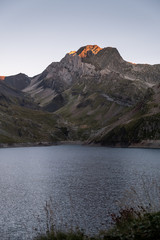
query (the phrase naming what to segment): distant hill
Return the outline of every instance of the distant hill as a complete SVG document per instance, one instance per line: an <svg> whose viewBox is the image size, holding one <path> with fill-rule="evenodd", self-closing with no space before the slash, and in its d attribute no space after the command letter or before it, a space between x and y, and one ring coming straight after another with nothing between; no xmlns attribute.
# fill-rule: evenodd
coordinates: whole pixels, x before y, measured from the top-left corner
<svg viewBox="0 0 160 240"><path fill-rule="evenodd" d="M21 73L16 75L5 77L4 76L4 80L3 78L5 84L15 89L21 90L25 88L30 84L31 80L27 75Z"/></svg>

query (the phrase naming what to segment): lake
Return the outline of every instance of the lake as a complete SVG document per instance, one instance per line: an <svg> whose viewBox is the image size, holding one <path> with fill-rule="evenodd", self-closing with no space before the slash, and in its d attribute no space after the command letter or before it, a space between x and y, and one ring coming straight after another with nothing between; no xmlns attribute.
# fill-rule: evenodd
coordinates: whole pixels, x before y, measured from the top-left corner
<svg viewBox="0 0 160 240"><path fill-rule="evenodd" d="M58 145L60 146L40 147L12 148L0 149L0 235L2 240L26 240L31 239L37 232L45 230L46 224L46 212L44 208L47 201L49 208L53 210L52 214L57 228L66 227L70 228L77 225L88 233L95 233L104 226L110 222L110 214L118 211L119 207L127 201L133 201L134 199L130 192L134 189L138 195L146 200L145 193L147 188L151 189L150 183L156 179L158 184L160 173L160 149L134 149L116 148L96 147L73 145Z"/></svg>

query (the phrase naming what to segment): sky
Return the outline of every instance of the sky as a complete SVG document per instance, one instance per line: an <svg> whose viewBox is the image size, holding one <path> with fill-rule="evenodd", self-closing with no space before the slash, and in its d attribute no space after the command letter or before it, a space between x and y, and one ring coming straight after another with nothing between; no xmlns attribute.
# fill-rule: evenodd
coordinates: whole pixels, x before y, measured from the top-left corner
<svg viewBox="0 0 160 240"><path fill-rule="evenodd" d="M13 75L21 72L31 76L41 73L51 62L59 61L69 52L73 50L77 50L82 46L93 44L97 44L101 47L116 47L125 61L137 63L143 63L156 64L160 63L160 0L0 0L0 76L6 76Z"/></svg>

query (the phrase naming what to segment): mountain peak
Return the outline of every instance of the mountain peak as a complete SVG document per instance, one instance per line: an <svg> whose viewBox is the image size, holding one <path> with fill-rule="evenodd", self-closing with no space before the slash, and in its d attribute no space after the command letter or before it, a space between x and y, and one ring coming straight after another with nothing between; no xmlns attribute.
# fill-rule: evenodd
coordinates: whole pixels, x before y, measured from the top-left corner
<svg viewBox="0 0 160 240"><path fill-rule="evenodd" d="M82 58L84 58L90 55L95 55L101 50L103 49L101 48L97 45L87 45L82 47L76 52L77 54L78 55Z"/></svg>
<svg viewBox="0 0 160 240"><path fill-rule="evenodd" d="M31 80L28 76L22 73L19 73L19 74L8 76L4 78L4 80L5 84L6 84L11 87L16 89L21 90L28 86Z"/></svg>
<svg viewBox="0 0 160 240"><path fill-rule="evenodd" d="M74 56L76 54L80 56L81 58L85 58L92 55L95 55L101 50L103 49L101 48L97 45L88 45L84 46L79 49L77 50L79 51L72 51L68 54Z"/></svg>
<svg viewBox="0 0 160 240"><path fill-rule="evenodd" d="M107 67L108 67L113 70L113 68L116 72L118 68L121 68L121 64L125 62L124 61L120 54L119 55L119 51L115 48L111 47L106 47L108 48L103 48L95 57L95 58L91 60L90 58L89 61L89 62L97 65L101 68L103 69ZM88 62L87 58L85 61L87 60Z"/></svg>
<svg viewBox="0 0 160 240"><path fill-rule="evenodd" d="M118 48L111 47L107 47L102 49L104 50L101 52L103 56L103 54L104 54L108 56L108 57L112 57L110 56L114 57L113 56L118 58L122 58L118 50L116 49Z"/></svg>

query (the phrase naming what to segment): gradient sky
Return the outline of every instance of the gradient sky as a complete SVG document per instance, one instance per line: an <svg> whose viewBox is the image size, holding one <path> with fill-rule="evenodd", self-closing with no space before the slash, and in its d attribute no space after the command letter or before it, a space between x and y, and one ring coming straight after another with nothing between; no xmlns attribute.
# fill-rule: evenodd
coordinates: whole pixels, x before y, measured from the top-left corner
<svg viewBox="0 0 160 240"><path fill-rule="evenodd" d="M96 44L102 47L116 47L124 59L131 62L140 63L148 63L153 64L160 63L160 0L0 0L0 75L8 76L22 72L31 76L41 73L51 62L60 60L68 52L72 50L77 50L82 46L89 44Z"/></svg>

